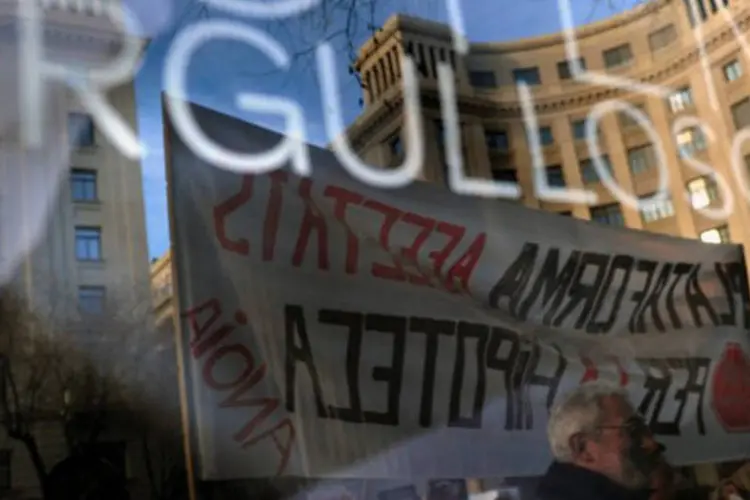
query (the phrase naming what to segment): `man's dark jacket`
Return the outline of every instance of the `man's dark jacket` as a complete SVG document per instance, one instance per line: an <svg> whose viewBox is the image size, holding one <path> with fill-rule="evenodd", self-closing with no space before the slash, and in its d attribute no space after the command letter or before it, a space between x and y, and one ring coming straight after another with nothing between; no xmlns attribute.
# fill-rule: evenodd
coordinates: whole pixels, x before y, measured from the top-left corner
<svg viewBox="0 0 750 500"><path fill-rule="evenodd" d="M574 465L554 462L550 467L540 482L537 491L536 500L648 500L651 495L651 490L642 490L636 491L625 488L614 482L605 476Z"/></svg>

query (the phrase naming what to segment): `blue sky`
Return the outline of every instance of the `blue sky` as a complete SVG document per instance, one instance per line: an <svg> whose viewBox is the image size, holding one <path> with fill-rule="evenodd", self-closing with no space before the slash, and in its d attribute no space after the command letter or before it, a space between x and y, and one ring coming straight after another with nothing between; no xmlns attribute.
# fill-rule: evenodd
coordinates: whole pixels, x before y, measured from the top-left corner
<svg viewBox="0 0 750 500"><path fill-rule="evenodd" d="M263 55L236 42L215 41L208 44L196 53L188 72L188 94L191 100L270 128L281 127L281 120L273 117L243 113L232 106L237 92L250 91L291 97L304 106L310 143L326 144L316 74L311 57L297 59L290 72L274 71ZM147 31L153 33L144 64L137 77L136 86L140 134L151 153L142 161L145 204L150 257L157 257L169 248L169 239L160 98L163 62L176 33L187 26L206 19L234 19L252 24L250 20L240 19L213 9L207 11L195 0L129 0ZM557 11L557 0L464 0L462 4L467 35L470 41L505 41L559 31L560 27ZM391 13L402 12L443 22L447 20L444 0L376 0L375 20L380 25ZM633 6L632 0L572 0L575 24L583 24L602 19ZM342 108L348 123L361 111L358 101L361 92L354 79L347 72L348 59L344 56L343 38L332 41L341 54L339 83L342 89ZM269 30L292 53L318 37L325 37L324 32L306 28L293 22L282 29L277 25L255 25ZM368 37L364 27L359 34L356 46ZM335 23L328 34L336 29Z"/></svg>

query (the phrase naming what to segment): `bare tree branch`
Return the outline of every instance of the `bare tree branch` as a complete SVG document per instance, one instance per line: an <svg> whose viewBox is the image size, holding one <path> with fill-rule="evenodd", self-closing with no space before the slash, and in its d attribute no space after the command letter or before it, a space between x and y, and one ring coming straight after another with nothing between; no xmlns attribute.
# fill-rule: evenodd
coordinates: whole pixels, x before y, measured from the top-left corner
<svg viewBox="0 0 750 500"><path fill-rule="evenodd" d="M83 453L99 440L103 432L114 425L113 416L124 413L127 418L120 418L117 430L129 433L134 443L140 443L142 439L155 440L149 463L152 467L159 467L165 449L175 458L168 463L181 468L180 428L175 429L173 423L179 413L176 373L163 368L174 365L164 358L161 347L165 341L153 325L150 290L139 298L113 300L110 308L95 318L88 317L40 320L38 315L11 290L0 289L0 358L2 362L2 397L0 401L1 422L10 437L26 446L46 499L47 478L51 469L39 452L35 425L42 422L57 423L72 455ZM153 499L169 500L170 485L152 484ZM150 474L149 478L158 481L159 476ZM122 422L130 423L126 428L121 428Z"/></svg>

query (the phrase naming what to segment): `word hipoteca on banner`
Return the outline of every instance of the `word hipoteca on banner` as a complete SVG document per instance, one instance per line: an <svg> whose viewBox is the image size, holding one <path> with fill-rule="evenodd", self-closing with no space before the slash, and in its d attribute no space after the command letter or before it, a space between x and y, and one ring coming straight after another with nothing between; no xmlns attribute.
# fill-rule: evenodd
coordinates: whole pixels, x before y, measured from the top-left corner
<svg viewBox="0 0 750 500"><path fill-rule="evenodd" d="M289 475L317 477L407 478L519 476L542 474L551 459L544 432L548 410L557 397L586 380L607 379L625 386L678 465L746 457L750 443L750 369L746 331L750 325L747 277L739 246L714 245L598 225L502 202L456 196L435 186L419 185L397 190L374 190L346 178L328 151L312 149L315 177L303 179L281 171L258 177L241 176L203 163L173 134L168 134L175 266L192 396L193 430L204 480ZM229 147L255 151L268 149L280 140L276 134L196 106L202 128Z"/></svg>

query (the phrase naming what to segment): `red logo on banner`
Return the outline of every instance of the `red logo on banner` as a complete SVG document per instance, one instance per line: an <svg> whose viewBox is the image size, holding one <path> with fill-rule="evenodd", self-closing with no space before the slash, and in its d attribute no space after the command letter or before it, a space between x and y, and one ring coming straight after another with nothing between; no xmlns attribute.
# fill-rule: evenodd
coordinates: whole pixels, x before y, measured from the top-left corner
<svg viewBox="0 0 750 500"><path fill-rule="evenodd" d="M720 361L714 372L712 383L712 404L719 422L726 432L745 432L750 431L750 360L739 343L728 343Z"/></svg>
<svg viewBox="0 0 750 500"><path fill-rule="evenodd" d="M584 383L599 380L599 372L597 367L588 357L582 357L581 360L585 369L585 371L580 383ZM610 359L615 365L618 371L620 386L623 387L627 386L629 379L628 373L623 368L618 359L611 357Z"/></svg>

